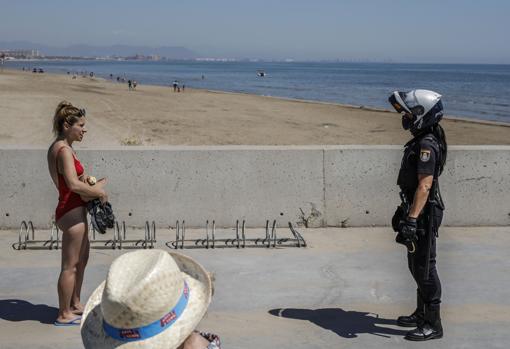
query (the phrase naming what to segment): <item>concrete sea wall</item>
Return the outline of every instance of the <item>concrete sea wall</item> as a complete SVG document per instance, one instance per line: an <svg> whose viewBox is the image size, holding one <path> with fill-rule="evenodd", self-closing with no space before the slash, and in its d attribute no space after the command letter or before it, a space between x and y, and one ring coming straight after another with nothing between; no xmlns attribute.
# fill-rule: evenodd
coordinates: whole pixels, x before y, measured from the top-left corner
<svg viewBox="0 0 510 349"><path fill-rule="evenodd" d="M204 226L206 220L215 220L218 226L234 226L236 219L246 219L248 227L264 227L266 219L277 219L280 227L289 222L305 222L310 226L376 226L388 225L392 214L399 201L396 179L402 153L401 147L395 146L219 146L181 147L113 147L98 149L77 149L77 154L89 175L108 178L107 190L118 218L133 226L142 226L146 220L154 220L159 227L173 226L176 220L186 220L187 226ZM440 180L442 193L447 206L444 224L457 226L510 225L510 146L451 146L449 151L446 169ZM1 147L0 152L0 228L19 227L21 220L32 220L36 227L46 227L51 223L58 195L48 174L45 148Z"/></svg>

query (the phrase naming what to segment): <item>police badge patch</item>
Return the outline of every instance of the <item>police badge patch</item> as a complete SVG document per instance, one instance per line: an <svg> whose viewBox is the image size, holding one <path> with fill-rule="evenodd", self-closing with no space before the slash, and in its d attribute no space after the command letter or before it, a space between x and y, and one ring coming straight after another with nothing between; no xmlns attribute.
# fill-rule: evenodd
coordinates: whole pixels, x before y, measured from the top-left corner
<svg viewBox="0 0 510 349"><path fill-rule="evenodd" d="M420 151L420 160L423 162L428 162L430 158L430 150L422 149Z"/></svg>

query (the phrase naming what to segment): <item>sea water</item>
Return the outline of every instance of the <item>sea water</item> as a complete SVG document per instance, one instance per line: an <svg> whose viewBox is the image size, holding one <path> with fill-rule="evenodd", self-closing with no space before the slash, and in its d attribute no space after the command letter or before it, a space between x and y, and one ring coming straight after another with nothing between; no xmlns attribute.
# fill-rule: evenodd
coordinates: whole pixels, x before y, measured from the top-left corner
<svg viewBox="0 0 510 349"><path fill-rule="evenodd" d="M250 93L260 95L337 103L386 109L391 109L386 99L393 90L430 89L442 94L446 115L496 121L510 123L510 65L431 64L367 63L280 62L214 62L192 61L108 61L86 60L58 61L40 60L42 61L7 61L5 67L21 69L42 68L46 71L66 74L85 72L109 79L111 73L115 82L117 77L134 80L141 84L171 86L174 79L187 87L234 92ZM266 72L264 77L258 76L260 71Z"/></svg>

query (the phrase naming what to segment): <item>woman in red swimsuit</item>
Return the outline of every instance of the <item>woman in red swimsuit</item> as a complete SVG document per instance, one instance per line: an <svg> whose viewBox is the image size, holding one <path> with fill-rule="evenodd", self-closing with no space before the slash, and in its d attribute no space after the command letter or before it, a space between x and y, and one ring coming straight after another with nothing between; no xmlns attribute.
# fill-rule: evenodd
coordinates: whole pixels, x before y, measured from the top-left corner
<svg viewBox="0 0 510 349"><path fill-rule="evenodd" d="M82 140L84 135L87 131L85 127L85 110L76 108L70 103L63 101L57 107L53 121L53 131L56 137L55 141L49 146L47 157L50 175L59 193L58 203L55 214L55 220L57 225L62 232L62 259L61 270L58 282L59 313L54 325L64 325L79 324L80 317L83 311L83 306L80 302L80 295L85 269L89 254L88 226L86 210L86 202L96 198L106 201L107 197L104 188L106 180L101 178L93 187L86 182L88 178L72 147L73 142Z"/></svg>

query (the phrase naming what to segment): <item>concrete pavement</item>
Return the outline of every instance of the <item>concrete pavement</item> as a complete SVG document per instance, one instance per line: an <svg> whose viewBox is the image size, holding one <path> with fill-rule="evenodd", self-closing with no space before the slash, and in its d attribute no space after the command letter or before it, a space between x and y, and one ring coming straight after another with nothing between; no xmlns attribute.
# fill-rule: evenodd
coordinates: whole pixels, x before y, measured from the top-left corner
<svg viewBox="0 0 510 349"><path fill-rule="evenodd" d="M193 256L216 275L215 294L209 311L199 328L219 334L225 348L378 348L508 348L506 334L510 324L510 300L507 293L510 288L510 227L442 228L438 248L438 269L443 285L443 308L444 338L425 343L411 343L403 339L406 329L397 327L393 320L399 315L414 311L415 286L407 268L404 248L392 242L394 236L389 228L353 228L299 229L309 244L308 248L183 250L185 254ZM0 348L82 348L79 328L57 328L52 325L58 306L56 286L60 262L60 251L37 250L15 251L10 245L17 240L17 231L0 231ZM84 301L105 277L109 265L115 257L128 251L98 250L92 249L82 294ZM169 250L163 243L175 238L174 231L158 230L158 248ZM262 230L249 230L248 235L263 235ZM198 232L189 230L186 237L198 236ZM231 230L225 229L224 234L230 234Z"/></svg>

